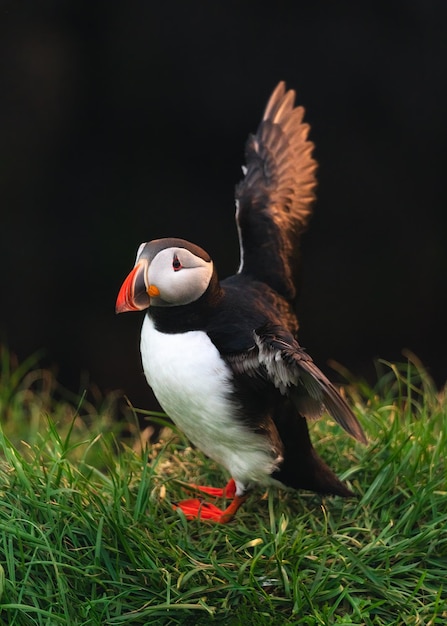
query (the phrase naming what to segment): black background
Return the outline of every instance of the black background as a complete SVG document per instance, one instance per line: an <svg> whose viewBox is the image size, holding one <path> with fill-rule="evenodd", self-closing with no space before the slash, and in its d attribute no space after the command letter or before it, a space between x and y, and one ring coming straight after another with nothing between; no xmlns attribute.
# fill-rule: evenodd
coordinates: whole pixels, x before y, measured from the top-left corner
<svg viewBox="0 0 447 626"><path fill-rule="evenodd" d="M240 177L246 136L255 129L270 92L281 78L297 91L297 101L305 106L319 163L318 204L304 243L303 285L300 306L301 342L328 373L327 360L336 359L356 375L374 378L373 358L401 359L404 347L416 352L440 385L446 380L446 188L444 175L447 127L447 3L419 0L380 2L158 2L62 1L54 2L0 2L0 151L1 341L22 358L43 347L46 364L57 364L59 380L75 391L92 381L105 391L120 388L139 406L153 404L141 372L138 347L142 314L114 315L116 291L132 266L138 243L161 236L179 236L192 240L211 253L223 278L238 266L238 247L234 219L233 190Z"/></svg>

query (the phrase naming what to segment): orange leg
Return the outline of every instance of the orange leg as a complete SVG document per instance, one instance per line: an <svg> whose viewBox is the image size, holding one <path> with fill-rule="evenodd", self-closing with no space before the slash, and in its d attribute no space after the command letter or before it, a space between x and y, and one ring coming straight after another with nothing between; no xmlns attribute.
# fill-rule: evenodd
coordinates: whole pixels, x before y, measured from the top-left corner
<svg viewBox="0 0 447 626"><path fill-rule="evenodd" d="M231 478L227 484L223 489L219 488L204 486L193 484L189 484L188 487L195 489L216 497L220 497L233 498L236 492L236 487L234 479Z"/></svg>
<svg viewBox="0 0 447 626"><path fill-rule="evenodd" d="M206 519L221 523L226 523L232 520L237 511L248 496L240 496L236 495L236 487L234 479L230 480L224 489L194 485L188 486L208 494L219 497L233 498L233 500L227 508L223 510L212 504L197 498L182 501L173 507L175 509L180 508L188 519Z"/></svg>
<svg viewBox="0 0 447 626"><path fill-rule="evenodd" d="M240 507L246 500L248 496L244 495L245 496L238 496L236 495L231 503L222 513L221 517L217 521L221 523L227 523L231 521Z"/></svg>
<svg viewBox="0 0 447 626"><path fill-rule="evenodd" d="M237 511L247 498L247 496L238 496L236 495L230 505L223 511L211 503L203 502L199 499L194 499L182 501L178 505L174 506L174 509L179 508L183 511L187 519L191 520L193 519L210 520L219 523L228 523L233 519Z"/></svg>

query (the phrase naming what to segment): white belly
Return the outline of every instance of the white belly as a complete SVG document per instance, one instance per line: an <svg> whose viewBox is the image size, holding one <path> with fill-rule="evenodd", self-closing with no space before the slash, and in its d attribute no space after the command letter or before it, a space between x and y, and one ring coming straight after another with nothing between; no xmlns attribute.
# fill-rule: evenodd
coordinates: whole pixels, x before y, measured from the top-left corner
<svg viewBox="0 0 447 626"><path fill-rule="evenodd" d="M275 469L279 459L275 459L266 438L249 430L234 416L240 410L231 397L231 372L220 356L217 349L205 333L201 331L191 331L180 334L165 334L156 330L150 318L146 316L143 325L141 340L141 350L144 373L156 397L163 409L191 441L211 458L225 467L241 488L251 482L268 482L269 474Z"/></svg>

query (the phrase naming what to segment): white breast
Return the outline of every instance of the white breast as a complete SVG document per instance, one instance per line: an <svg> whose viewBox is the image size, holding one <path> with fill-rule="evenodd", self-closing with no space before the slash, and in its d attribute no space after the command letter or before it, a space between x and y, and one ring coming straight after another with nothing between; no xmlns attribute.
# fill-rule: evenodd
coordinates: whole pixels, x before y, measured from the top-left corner
<svg viewBox="0 0 447 626"><path fill-rule="evenodd" d="M231 372L220 356L218 351L205 332L194 331L178 334L165 334L156 330L151 319L146 315L143 326L141 340L141 351L144 371L149 384L163 409L193 443L215 461L227 468L240 490L249 483L256 482L266 483L280 460L275 458L265 437L249 430L237 416L240 409L231 395Z"/></svg>

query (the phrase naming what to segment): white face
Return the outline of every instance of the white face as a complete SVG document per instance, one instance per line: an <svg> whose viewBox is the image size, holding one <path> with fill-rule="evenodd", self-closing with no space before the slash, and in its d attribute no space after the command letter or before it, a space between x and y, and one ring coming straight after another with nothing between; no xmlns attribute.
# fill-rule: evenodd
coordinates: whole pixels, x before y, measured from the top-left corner
<svg viewBox="0 0 447 626"><path fill-rule="evenodd" d="M188 304L200 298L206 290L210 282L213 272L213 261L206 261L184 248L178 247L171 247L164 249L157 253L150 263L146 280L148 286L153 285L158 289L160 295L151 297L151 306L174 306Z"/></svg>

